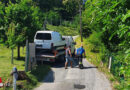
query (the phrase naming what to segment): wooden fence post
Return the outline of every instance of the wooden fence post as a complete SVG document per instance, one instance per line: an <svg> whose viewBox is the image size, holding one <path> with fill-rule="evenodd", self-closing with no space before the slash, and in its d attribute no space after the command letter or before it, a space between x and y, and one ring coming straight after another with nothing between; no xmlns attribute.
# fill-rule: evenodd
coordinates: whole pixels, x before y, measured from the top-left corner
<svg viewBox="0 0 130 90"><path fill-rule="evenodd" d="M25 65L25 70L27 73L28 69L29 57L29 44L27 39L26 42L26 52Z"/></svg>
<svg viewBox="0 0 130 90"><path fill-rule="evenodd" d="M35 54L35 43L29 43L29 67L28 65L29 68L27 69L32 70L32 67L33 69L36 64L36 63L35 59L36 61Z"/></svg>

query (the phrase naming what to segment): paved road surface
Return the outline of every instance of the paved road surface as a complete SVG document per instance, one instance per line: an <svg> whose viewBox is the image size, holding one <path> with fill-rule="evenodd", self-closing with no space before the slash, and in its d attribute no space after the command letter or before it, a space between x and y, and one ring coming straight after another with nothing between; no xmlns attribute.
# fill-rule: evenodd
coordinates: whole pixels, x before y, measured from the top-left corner
<svg viewBox="0 0 130 90"><path fill-rule="evenodd" d="M74 63L75 67L73 68L64 69L64 62L56 63L56 64L52 66L52 69L48 74L39 87L38 87L33 90L112 90L110 82L108 80L103 73L99 72L96 67L91 64L85 59L84 58L83 63L85 68L81 70L81 69L78 68L77 62Z"/></svg>

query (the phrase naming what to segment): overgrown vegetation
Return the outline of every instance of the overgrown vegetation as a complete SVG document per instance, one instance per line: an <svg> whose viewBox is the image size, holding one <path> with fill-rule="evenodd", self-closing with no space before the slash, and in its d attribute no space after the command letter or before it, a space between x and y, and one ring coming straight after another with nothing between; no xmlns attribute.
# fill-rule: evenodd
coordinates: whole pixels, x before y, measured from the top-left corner
<svg viewBox="0 0 130 90"><path fill-rule="evenodd" d="M73 36L78 34L78 30L77 30L74 28L62 26L57 26L47 25L47 29L50 30L56 31L60 33L62 35L67 35L65 36L69 35L67 36ZM72 32L73 32L73 33L72 34Z"/></svg>
<svg viewBox="0 0 130 90"><path fill-rule="evenodd" d="M21 50L21 58L17 60L17 52L15 48L14 51L14 64L9 63L11 62L11 50L2 45L0 45L0 76L2 79L3 83L9 80L11 83L12 81L12 76L10 75L13 68L15 66L17 67L18 71L24 71L25 69L25 61L23 60L25 60L24 56L25 58L25 50ZM34 68L31 72L27 72L27 76L29 76L24 80L18 80L17 82L17 86L21 86L17 88L21 89L19 88L21 87L23 89L31 89L35 87L37 87L35 86L39 83L38 82L42 81L44 77L48 72L50 69L50 67L46 65L38 65L40 66L36 66L36 68ZM10 88L5 88L11 90L13 89ZM3 90L3 88L0 88L0 90Z"/></svg>
<svg viewBox="0 0 130 90"><path fill-rule="evenodd" d="M49 71L50 71L50 67L47 65L38 65L38 66L31 71L30 71L26 73L27 75L27 79L25 80L21 80L16 83L20 84L16 86L22 86L17 88L20 90L21 89L32 89L36 87L36 86L40 84L39 82L42 82L43 78L44 80L45 74L46 76Z"/></svg>
<svg viewBox="0 0 130 90"><path fill-rule="evenodd" d="M88 0L85 5L86 5L85 10L83 13L83 33L86 33L88 32L89 35L85 34L83 34L85 38L86 37L90 36L87 41L93 45L91 51L93 52L97 52L97 50L100 54L100 61L101 59L105 66L108 66L108 61L110 56L112 56L112 61L111 74L112 72L115 77L117 79L118 79L121 85L120 85L115 88L120 89L129 89L130 87L129 83L130 83L129 77L130 73L130 50L130 12L129 8L128 3L130 3L128 0L112 0L114 1L108 0Z"/></svg>
<svg viewBox="0 0 130 90"><path fill-rule="evenodd" d="M14 66L16 66L18 70L22 70L20 71L24 70L24 62L25 61L21 60L24 56L23 51L21 54L21 59L17 60L16 59L17 55L16 57L16 49L14 49L14 64L11 64L11 50L8 48L7 48L4 46L0 44L0 76L2 79L3 83L7 81L9 78L9 82L11 80L12 82L12 76L10 75ZM1 90L1 87L0 89Z"/></svg>

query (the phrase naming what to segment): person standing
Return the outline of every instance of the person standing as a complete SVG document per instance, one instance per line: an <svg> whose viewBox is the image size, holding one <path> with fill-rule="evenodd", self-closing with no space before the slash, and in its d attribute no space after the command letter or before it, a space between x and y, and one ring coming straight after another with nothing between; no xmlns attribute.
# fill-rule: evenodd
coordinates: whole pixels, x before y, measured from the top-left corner
<svg viewBox="0 0 130 90"><path fill-rule="evenodd" d="M65 69L67 69L68 62L70 62L71 68L73 67L72 64L72 60L73 62L72 57L72 56L70 48L72 47L68 46L65 51L66 62L65 63Z"/></svg>
<svg viewBox="0 0 130 90"><path fill-rule="evenodd" d="M79 68L83 69L82 59L83 57L83 53L85 57L85 51L82 45L81 46L80 48L77 48L76 53L76 55L78 59L79 64Z"/></svg>

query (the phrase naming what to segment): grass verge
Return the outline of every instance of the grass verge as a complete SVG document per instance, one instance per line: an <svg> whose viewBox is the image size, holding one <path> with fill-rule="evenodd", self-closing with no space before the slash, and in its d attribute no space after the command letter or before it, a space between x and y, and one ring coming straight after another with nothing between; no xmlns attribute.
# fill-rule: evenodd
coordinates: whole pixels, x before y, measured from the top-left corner
<svg viewBox="0 0 130 90"><path fill-rule="evenodd" d="M14 49L14 64L11 64L11 49L7 48L3 45L0 44L0 76L2 79L2 81L3 83L7 81L7 79L10 79L11 83L12 81L12 76L10 74L12 70L13 67L16 66L19 72L20 71L24 71L25 67L25 49L22 49L21 47L21 57L23 57L18 60L17 57L17 51L18 50ZM39 82L44 79L42 78L47 74L50 69L50 67L46 65L39 65L41 66L36 66L36 68L35 68L30 72L28 72L26 73L28 77L27 80L18 80L17 83L18 85L21 84L21 88L30 90L31 89L37 86L35 85L38 85L38 81ZM10 88L5 88L8 90L12 90L12 87L8 87ZM3 90L3 88L0 88L0 90ZM20 88L18 89L20 90Z"/></svg>
<svg viewBox="0 0 130 90"><path fill-rule="evenodd" d="M22 89L26 90L24 89L31 90L40 84L38 83L41 82L44 78L46 74L47 76L48 71L49 73L50 67L46 65L37 65L39 66L35 66L37 67L33 69L33 70L26 73L28 78L26 80L22 80L18 81L19 86L18 84L19 87L17 88L20 90L24 90Z"/></svg>

